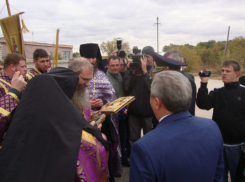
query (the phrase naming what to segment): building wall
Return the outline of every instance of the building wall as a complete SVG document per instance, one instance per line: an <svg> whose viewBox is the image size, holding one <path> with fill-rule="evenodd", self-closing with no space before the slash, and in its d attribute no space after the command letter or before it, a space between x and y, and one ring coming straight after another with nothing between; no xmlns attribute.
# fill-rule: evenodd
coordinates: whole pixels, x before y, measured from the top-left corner
<svg viewBox="0 0 245 182"><path fill-rule="evenodd" d="M54 54L55 50L55 44L51 45L36 45L26 44L25 46L26 54L26 58L29 59L33 59L33 52L37 49L42 49L46 50L49 55ZM63 47L59 47L58 49L58 53L63 57L63 52L65 51L70 52L70 60L72 57L72 48Z"/></svg>
<svg viewBox="0 0 245 182"><path fill-rule="evenodd" d="M34 65L33 60L34 59L28 59L26 60L27 64L27 71L28 73L30 69L36 66ZM67 68L68 66L68 64L69 60L58 60L58 67L63 67ZM53 63L53 60L51 60L51 67Z"/></svg>
<svg viewBox="0 0 245 182"><path fill-rule="evenodd" d="M40 43L34 42L29 42L25 41L25 45L26 55L26 59L33 59L33 53L37 48L43 49L47 51L49 55L51 55L51 51L54 55L55 49L55 44ZM68 60L72 58L73 50L73 46L71 45L62 45L60 44L58 49L58 53L60 54L63 59L67 59ZM6 56L9 52L9 51L5 42L4 38L0 38L0 45L4 46L2 48L1 54L2 52L2 57L6 57ZM63 57L63 52L67 52L70 57Z"/></svg>

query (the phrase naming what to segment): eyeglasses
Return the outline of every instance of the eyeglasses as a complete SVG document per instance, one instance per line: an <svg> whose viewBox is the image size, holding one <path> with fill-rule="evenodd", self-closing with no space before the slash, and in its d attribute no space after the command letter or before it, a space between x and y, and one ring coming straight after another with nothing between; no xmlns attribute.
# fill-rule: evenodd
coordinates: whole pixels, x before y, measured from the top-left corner
<svg viewBox="0 0 245 182"><path fill-rule="evenodd" d="M92 80L90 79L85 79L79 75L78 76L85 82L90 82Z"/></svg>

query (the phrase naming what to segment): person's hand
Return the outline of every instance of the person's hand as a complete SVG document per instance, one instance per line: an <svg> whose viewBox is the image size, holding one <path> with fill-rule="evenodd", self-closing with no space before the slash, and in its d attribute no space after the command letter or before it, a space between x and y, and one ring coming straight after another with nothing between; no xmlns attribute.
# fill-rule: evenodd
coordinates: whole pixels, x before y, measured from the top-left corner
<svg viewBox="0 0 245 182"><path fill-rule="evenodd" d="M103 101L100 99L96 99L94 105L94 107L102 107L103 105Z"/></svg>
<svg viewBox="0 0 245 182"><path fill-rule="evenodd" d="M209 79L209 77L200 77L202 83L207 83Z"/></svg>
<svg viewBox="0 0 245 182"><path fill-rule="evenodd" d="M99 126L98 124L97 126L95 121L93 121L89 123L91 124L91 125L96 127L100 129L101 131L102 125L100 122Z"/></svg>
<svg viewBox="0 0 245 182"><path fill-rule="evenodd" d="M90 101L91 108L93 108L102 107L103 105L103 101L101 99L97 99L93 97Z"/></svg>
<svg viewBox="0 0 245 182"><path fill-rule="evenodd" d="M117 56L117 51L115 51L111 53L111 56Z"/></svg>
<svg viewBox="0 0 245 182"><path fill-rule="evenodd" d="M146 74L147 72L147 58L144 56L140 58L142 67L143 74Z"/></svg>
<svg viewBox="0 0 245 182"><path fill-rule="evenodd" d="M11 88L14 88L21 92L22 92L26 85L26 81L25 83L23 76L19 74L21 73L18 71L13 75L11 82Z"/></svg>

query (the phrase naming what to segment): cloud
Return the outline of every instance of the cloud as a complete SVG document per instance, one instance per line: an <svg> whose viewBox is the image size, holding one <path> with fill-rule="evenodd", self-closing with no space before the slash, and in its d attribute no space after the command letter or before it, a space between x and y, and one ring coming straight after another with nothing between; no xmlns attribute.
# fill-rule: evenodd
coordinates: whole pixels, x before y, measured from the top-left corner
<svg viewBox="0 0 245 182"><path fill-rule="evenodd" d="M23 17L26 25L32 33L24 34L24 40L31 41L51 43L55 42L56 36L56 29L60 28L59 44L74 45L74 52L78 51L79 45L87 42L99 43L119 37L130 43L131 48L136 45L141 49L146 45L150 45L157 49L157 17L159 17L159 52L164 45L171 43L176 44L190 44L195 45L199 42L203 41L214 40L219 41L226 40L228 26L231 26L230 39L239 36L245 36L245 12L243 9L245 6L245 1L239 0L230 1L226 0L220 1L204 0L185 0L181 1L177 0L131 0L119 1L105 0L101 1L97 0L86 1L74 0L73 1L55 0L50 1L46 0L39 1L27 0L11 0L11 11L13 15L20 11L24 11ZM0 19L8 16L6 6L0 15ZM0 37L3 36L0 30Z"/></svg>

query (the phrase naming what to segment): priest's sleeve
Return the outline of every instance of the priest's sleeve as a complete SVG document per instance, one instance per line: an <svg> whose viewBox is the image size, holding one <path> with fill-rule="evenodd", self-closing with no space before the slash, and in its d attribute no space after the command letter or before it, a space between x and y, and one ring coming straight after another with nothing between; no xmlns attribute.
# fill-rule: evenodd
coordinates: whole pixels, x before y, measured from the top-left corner
<svg viewBox="0 0 245 182"><path fill-rule="evenodd" d="M16 107L19 101L19 97L15 93L11 91L11 88L8 93L0 98L0 146L2 146L3 138L7 128L10 120L11 114Z"/></svg>

